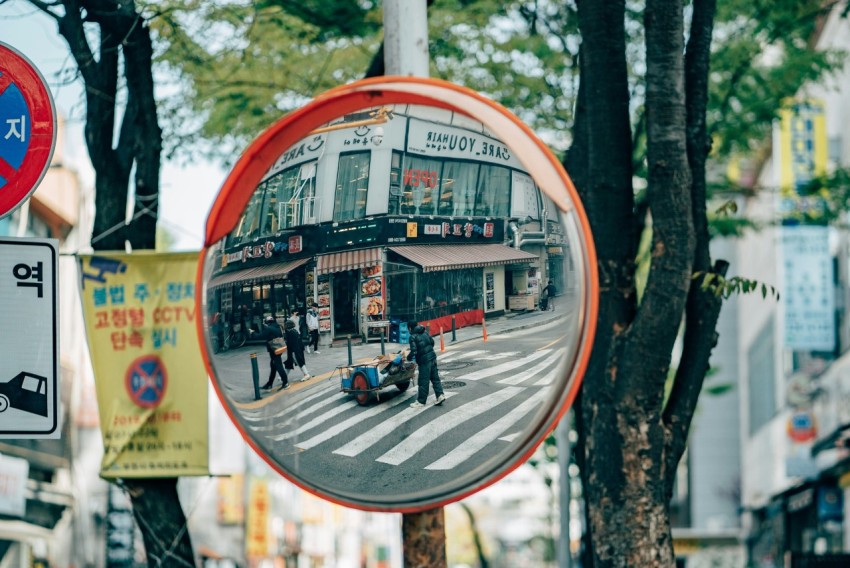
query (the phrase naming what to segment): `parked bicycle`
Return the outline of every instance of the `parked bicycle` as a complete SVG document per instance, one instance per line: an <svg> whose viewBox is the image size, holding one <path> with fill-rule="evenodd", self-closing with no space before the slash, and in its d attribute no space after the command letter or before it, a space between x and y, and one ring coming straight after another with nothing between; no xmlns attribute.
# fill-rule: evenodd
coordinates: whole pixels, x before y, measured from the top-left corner
<svg viewBox="0 0 850 568"><path fill-rule="evenodd" d="M222 350L235 349L243 346L247 339L247 331L245 325L237 322L232 324L230 327L230 332L225 339Z"/></svg>

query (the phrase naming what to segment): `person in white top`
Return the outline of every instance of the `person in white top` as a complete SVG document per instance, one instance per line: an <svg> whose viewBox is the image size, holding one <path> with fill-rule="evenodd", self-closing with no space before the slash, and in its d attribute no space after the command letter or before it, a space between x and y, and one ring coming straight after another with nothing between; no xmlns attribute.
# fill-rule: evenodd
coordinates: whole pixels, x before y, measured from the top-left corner
<svg viewBox="0 0 850 568"><path fill-rule="evenodd" d="M306 313L306 322L309 334L309 340L307 348L308 353L311 352L318 354L319 332L318 303L313 303Z"/></svg>

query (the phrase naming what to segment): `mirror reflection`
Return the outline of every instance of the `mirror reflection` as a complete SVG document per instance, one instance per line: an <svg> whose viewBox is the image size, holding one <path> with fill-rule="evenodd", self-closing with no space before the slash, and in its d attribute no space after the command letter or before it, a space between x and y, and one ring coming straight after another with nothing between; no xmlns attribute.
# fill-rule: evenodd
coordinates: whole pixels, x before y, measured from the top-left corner
<svg viewBox="0 0 850 568"><path fill-rule="evenodd" d="M277 467L301 483L350 502L412 503L443 498L491 475L527 447L562 401L581 338L586 293L579 225L573 213L561 211L537 189L533 173L523 168L517 146L493 137L481 124L458 112L407 104L364 109L317 128L274 160L229 235L206 251L204 296L208 349L217 387L241 430Z"/></svg>

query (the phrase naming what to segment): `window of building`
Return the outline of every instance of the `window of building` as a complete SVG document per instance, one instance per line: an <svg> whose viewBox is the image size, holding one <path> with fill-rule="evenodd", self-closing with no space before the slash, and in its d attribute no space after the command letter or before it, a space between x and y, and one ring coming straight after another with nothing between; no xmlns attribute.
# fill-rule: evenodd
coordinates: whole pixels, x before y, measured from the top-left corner
<svg viewBox="0 0 850 568"><path fill-rule="evenodd" d="M441 188L439 212L441 215L456 216L469 216L475 213L475 195L480 165L476 163L453 161L447 161L444 167Z"/></svg>
<svg viewBox="0 0 850 568"><path fill-rule="evenodd" d="M336 187L333 220L338 221L357 219L365 217L369 178L370 152L340 155Z"/></svg>
<svg viewBox="0 0 850 568"><path fill-rule="evenodd" d="M400 214L427 215L437 214L440 194L440 179L442 163L437 160L409 156L405 159L402 174L402 194L400 209Z"/></svg>
<svg viewBox="0 0 850 568"><path fill-rule="evenodd" d="M772 315L757 336L747 352L748 370L749 428L750 435L754 435L762 426L769 422L776 412L775 389L775 359L773 330L775 326Z"/></svg>
<svg viewBox="0 0 850 568"><path fill-rule="evenodd" d="M489 165L481 165L476 192L475 216L507 217L510 213L510 170L504 167Z"/></svg>

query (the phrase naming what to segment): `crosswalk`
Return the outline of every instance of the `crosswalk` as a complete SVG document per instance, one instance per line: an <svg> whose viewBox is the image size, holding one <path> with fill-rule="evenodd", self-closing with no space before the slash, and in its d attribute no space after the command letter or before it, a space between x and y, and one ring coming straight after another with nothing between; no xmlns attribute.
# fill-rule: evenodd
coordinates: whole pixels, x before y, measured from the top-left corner
<svg viewBox="0 0 850 568"><path fill-rule="evenodd" d="M330 380L280 398L278 403L241 412L242 423L253 436L286 455L311 451L357 460L367 460L390 466L410 464L432 471L451 471L487 458L506 448L522 434L536 411L545 405L551 386L564 371L565 348L557 348L523 352L515 351L492 353L485 349L449 351L438 356L438 362L465 361L475 364L455 371L450 364L439 372L444 382L458 380L479 389L472 396L464 389L446 390L447 403L438 409L433 407L434 395L432 390L425 408L409 408L418 395L415 383L404 393L392 388L377 393L381 400L365 407L359 406L350 394L340 392L338 380Z"/></svg>

